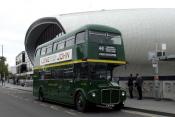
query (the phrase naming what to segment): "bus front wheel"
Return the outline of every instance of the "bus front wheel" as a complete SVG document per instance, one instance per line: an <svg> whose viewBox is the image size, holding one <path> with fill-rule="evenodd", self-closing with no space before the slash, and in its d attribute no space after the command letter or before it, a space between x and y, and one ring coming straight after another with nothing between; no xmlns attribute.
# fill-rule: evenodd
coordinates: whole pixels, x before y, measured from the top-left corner
<svg viewBox="0 0 175 117"><path fill-rule="evenodd" d="M87 102L83 94L84 93L79 92L76 96L75 105L76 105L76 109L81 112L85 112L87 109Z"/></svg>

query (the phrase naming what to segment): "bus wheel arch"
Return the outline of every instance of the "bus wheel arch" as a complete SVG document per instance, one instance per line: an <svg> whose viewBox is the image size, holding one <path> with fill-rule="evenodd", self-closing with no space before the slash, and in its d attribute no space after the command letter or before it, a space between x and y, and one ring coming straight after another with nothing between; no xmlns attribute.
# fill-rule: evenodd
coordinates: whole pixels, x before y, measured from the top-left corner
<svg viewBox="0 0 175 117"><path fill-rule="evenodd" d="M74 98L74 100L75 106L78 111L83 112L87 111L87 108L88 102L87 102L85 94L84 95L83 91L79 90L77 91L76 92Z"/></svg>
<svg viewBox="0 0 175 117"><path fill-rule="evenodd" d="M78 94L78 93L82 93L85 97L85 100L86 98L87 100L86 95L83 89L77 89L74 94L74 105L76 102L76 98Z"/></svg>

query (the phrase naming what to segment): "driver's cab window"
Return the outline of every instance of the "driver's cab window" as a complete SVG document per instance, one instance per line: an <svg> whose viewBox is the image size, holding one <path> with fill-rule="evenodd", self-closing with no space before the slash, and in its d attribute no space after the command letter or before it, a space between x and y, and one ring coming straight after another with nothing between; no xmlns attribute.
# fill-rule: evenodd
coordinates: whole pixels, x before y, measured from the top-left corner
<svg viewBox="0 0 175 117"><path fill-rule="evenodd" d="M111 72L113 71L107 71L107 80L112 80L112 73Z"/></svg>
<svg viewBox="0 0 175 117"><path fill-rule="evenodd" d="M111 80L112 78L112 71L108 65L106 64L91 64L89 67L89 69L90 79L95 80Z"/></svg>
<svg viewBox="0 0 175 117"><path fill-rule="evenodd" d="M84 63L80 63L82 64L78 64L76 67L77 80L78 79L88 79L88 64Z"/></svg>
<svg viewBox="0 0 175 117"><path fill-rule="evenodd" d="M104 69L99 70L101 69L97 70L95 75L97 76L94 78L99 79L106 79L107 75L106 77L106 70Z"/></svg>

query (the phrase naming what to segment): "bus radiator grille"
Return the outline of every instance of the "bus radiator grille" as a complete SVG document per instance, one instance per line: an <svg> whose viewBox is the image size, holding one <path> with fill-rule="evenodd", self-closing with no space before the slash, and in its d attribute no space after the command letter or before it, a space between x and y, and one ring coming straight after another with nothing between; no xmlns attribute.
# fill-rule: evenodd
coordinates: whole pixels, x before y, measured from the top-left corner
<svg viewBox="0 0 175 117"><path fill-rule="evenodd" d="M120 90L114 89L103 89L101 92L101 103L104 104L118 104L120 100Z"/></svg>

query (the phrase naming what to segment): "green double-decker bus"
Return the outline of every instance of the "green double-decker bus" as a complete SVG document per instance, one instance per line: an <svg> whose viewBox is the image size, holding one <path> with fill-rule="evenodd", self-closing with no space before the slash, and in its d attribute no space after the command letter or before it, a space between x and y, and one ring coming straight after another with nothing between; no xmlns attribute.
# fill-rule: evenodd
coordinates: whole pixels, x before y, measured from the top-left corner
<svg viewBox="0 0 175 117"><path fill-rule="evenodd" d="M35 53L34 70L33 95L38 97L42 101L47 100L54 101L65 104L74 105L78 111L85 111L92 107L97 105L101 105L109 107L117 108L119 109L123 107L124 102L126 99L126 93L117 83L112 81L113 75L113 69L118 66L126 64L125 58L124 47L120 31L116 29L107 26L99 25L86 25L70 33L57 37L50 41L38 46Z"/></svg>

